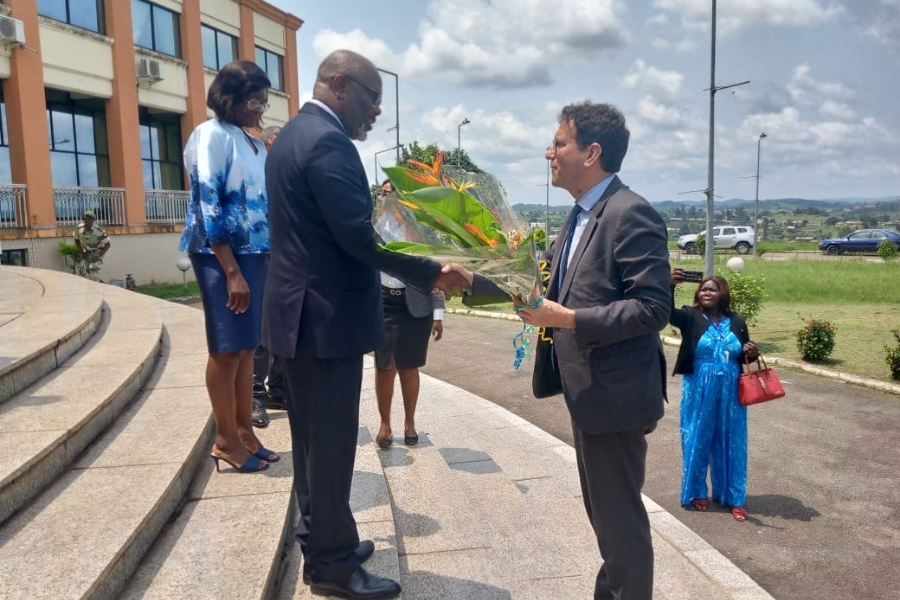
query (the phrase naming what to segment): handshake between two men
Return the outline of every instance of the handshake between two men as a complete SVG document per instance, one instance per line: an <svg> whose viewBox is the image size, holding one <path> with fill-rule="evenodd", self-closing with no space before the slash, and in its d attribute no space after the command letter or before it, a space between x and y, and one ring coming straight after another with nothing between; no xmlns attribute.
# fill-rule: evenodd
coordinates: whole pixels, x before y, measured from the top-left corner
<svg viewBox="0 0 900 600"><path fill-rule="evenodd" d="M436 281L435 279L433 292L440 291L448 299L454 296L462 296L463 292L472 294L473 290L474 274L470 271L460 265L453 263L442 265L441 271Z"/></svg>

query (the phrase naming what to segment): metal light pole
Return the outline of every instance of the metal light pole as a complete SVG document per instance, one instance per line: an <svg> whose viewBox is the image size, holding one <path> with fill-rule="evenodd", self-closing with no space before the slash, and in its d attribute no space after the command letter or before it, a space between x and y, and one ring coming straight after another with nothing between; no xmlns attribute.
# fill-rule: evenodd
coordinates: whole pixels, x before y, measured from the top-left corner
<svg viewBox="0 0 900 600"><path fill-rule="evenodd" d="M395 79L395 124L394 128L396 133L396 163L400 165L400 150L401 146L400 141L399 105L399 74L381 68L377 68L378 71L393 76Z"/></svg>
<svg viewBox="0 0 900 600"><path fill-rule="evenodd" d="M545 224L545 229L548 240L549 238L549 199L550 177L550 162L548 159L547 164L547 180L545 184L536 184L537 187L546 187L546 201Z"/></svg>
<svg viewBox="0 0 900 600"><path fill-rule="evenodd" d="M707 187L705 191L707 198L706 239L705 262L705 276L714 275L714 246L713 225L714 203L714 153L715 93L720 90L747 84L749 80L723 86L715 86L715 77L716 33L716 0L712 0L711 39L711 54L710 91L710 112Z"/></svg>
<svg viewBox="0 0 900 600"><path fill-rule="evenodd" d="M755 180L756 178L755 207L753 229L754 233L753 254L753 259L757 258L758 254L757 248L758 242L758 232L757 234L759 215L759 187L760 169L761 141L768 136L764 132L760 134L758 141L757 166Z"/></svg>
<svg viewBox="0 0 900 600"><path fill-rule="evenodd" d="M467 125L471 122L468 118L464 118L464 119L458 126L458 135L457 158L457 167L460 167L461 153L461 127Z"/></svg>
<svg viewBox="0 0 900 600"><path fill-rule="evenodd" d="M374 175L376 184L378 184L380 179L378 173L379 167L378 158L377 158L379 154L390 151L395 149L395 147L390 147L386 149L381 150L374 153L375 164L375 168ZM398 151L398 160L397 164L399 165L399 146L396 147Z"/></svg>

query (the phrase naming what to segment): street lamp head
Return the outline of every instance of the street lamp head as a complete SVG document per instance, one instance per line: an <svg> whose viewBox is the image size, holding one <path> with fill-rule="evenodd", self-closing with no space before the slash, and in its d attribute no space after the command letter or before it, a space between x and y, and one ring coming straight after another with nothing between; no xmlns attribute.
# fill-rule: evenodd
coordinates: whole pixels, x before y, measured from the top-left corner
<svg viewBox="0 0 900 600"><path fill-rule="evenodd" d="M466 125L470 123L471 121L467 118L463 118L465 119L461 122L460 126Z"/></svg>
<svg viewBox="0 0 900 600"><path fill-rule="evenodd" d="M766 138L767 136L767 134L763 132L763 133L760 134L759 138L760 140Z"/></svg>

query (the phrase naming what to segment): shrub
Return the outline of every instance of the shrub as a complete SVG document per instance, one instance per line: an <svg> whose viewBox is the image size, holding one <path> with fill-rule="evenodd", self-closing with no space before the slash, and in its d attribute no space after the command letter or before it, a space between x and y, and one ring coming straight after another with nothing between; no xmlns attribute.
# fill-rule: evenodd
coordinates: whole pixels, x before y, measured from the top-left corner
<svg viewBox="0 0 900 600"><path fill-rule="evenodd" d="M534 243L538 250L542 252L546 250L546 229L543 227L537 227L533 229Z"/></svg>
<svg viewBox="0 0 900 600"><path fill-rule="evenodd" d="M900 380L900 330L893 330L892 332L898 344L893 348L885 344L886 357L885 358L891 372L892 379L896 380Z"/></svg>
<svg viewBox="0 0 900 600"><path fill-rule="evenodd" d="M836 325L824 319L809 319L797 333L797 345L803 359L814 362L823 360L831 354L835 345L835 337Z"/></svg>
<svg viewBox="0 0 900 600"><path fill-rule="evenodd" d="M76 269L76 264L75 262L78 256L77 246L74 243L70 244L62 241L58 243L58 251L63 257L66 268L69 272L74 274Z"/></svg>
<svg viewBox="0 0 900 600"><path fill-rule="evenodd" d="M731 294L731 309L744 317L749 327L755 327L757 318L763 306L765 279L764 275L755 276L738 273L732 273L727 278Z"/></svg>
<svg viewBox="0 0 900 600"><path fill-rule="evenodd" d="M878 245L876 251L879 256L886 261L894 260L898 255L898 249L896 244L889 240L883 240Z"/></svg>
<svg viewBox="0 0 900 600"><path fill-rule="evenodd" d="M696 249L697 253L701 255L705 255L706 238L704 234L699 234L695 241Z"/></svg>

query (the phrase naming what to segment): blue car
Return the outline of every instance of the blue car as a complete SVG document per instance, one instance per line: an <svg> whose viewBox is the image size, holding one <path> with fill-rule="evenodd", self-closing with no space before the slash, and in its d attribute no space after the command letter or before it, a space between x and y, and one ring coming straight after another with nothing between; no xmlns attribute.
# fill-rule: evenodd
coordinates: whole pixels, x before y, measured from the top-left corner
<svg viewBox="0 0 900 600"><path fill-rule="evenodd" d="M847 252L875 252L878 246L882 241L887 240L894 242L900 251L900 233L884 229L861 229L843 237L823 240L819 245L819 249L825 251L829 254L835 255Z"/></svg>

